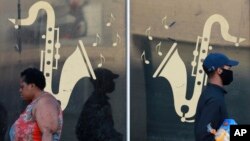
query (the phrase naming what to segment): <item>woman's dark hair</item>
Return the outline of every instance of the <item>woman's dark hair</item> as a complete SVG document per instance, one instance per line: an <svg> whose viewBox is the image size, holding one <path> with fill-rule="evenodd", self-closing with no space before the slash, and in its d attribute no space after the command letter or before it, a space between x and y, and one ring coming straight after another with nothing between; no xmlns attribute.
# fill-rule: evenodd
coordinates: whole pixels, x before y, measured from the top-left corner
<svg viewBox="0 0 250 141"><path fill-rule="evenodd" d="M28 84L34 83L40 90L43 90L45 88L46 84L45 78L42 72L39 70L35 68L29 68L25 69L22 73L21 71L21 77L24 79L22 80Z"/></svg>

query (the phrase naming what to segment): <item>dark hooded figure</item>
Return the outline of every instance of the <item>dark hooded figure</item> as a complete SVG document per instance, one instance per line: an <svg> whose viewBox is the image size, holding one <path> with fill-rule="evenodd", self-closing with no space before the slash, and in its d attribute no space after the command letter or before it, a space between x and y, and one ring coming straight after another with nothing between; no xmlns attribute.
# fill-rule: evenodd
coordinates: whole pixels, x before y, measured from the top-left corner
<svg viewBox="0 0 250 141"><path fill-rule="evenodd" d="M117 78L120 76L119 75L112 73L109 69L99 68L94 70L96 76L96 80L91 80L92 83L94 87L94 90L92 94L88 99L84 105L76 126L76 134L79 141L122 141L122 134L116 131L114 127L114 122L113 120L111 106L109 102L109 98L106 94L113 92L115 88L115 83L113 79Z"/></svg>

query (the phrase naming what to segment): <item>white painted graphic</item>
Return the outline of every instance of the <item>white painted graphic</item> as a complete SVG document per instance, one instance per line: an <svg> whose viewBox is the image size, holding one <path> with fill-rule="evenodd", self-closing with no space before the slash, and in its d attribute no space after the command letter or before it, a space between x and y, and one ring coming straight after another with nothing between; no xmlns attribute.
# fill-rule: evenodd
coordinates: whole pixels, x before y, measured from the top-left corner
<svg viewBox="0 0 250 141"><path fill-rule="evenodd" d="M96 79L95 75L82 41L80 40L75 50L66 60L63 66L60 79L59 91L57 95L52 92L52 77L53 69L57 69L58 60L61 58L58 51L60 47L59 38L59 29L55 27L55 15L54 10L51 5L47 2L43 1L39 1L33 4L29 10L29 14L27 18L19 20L13 19L9 19L15 26L16 30L20 26L27 26L33 24L37 17L37 15L40 10L44 10L47 14L47 20L46 35L42 35L42 38L45 39L45 50L41 52L40 69L44 74L46 78L46 85L45 90L53 94L57 99L61 101L61 106L63 110L65 109L68 104L70 96L74 87L78 80L84 77L91 77L94 79ZM53 62L53 56L56 59ZM55 32L56 34L56 40L55 37Z"/></svg>
<svg viewBox="0 0 250 141"><path fill-rule="evenodd" d="M144 60L145 65L146 64L150 64L150 61L146 59L146 55L144 50L143 53L141 55L141 60Z"/></svg>
<svg viewBox="0 0 250 141"><path fill-rule="evenodd" d="M107 27L109 27L113 24L111 23L115 21L115 18L113 14L114 13L111 13L109 19L108 17L108 22L106 24Z"/></svg>
<svg viewBox="0 0 250 141"><path fill-rule="evenodd" d="M145 32L145 33L149 40L153 40L153 37L151 35L151 27L148 27Z"/></svg>
<svg viewBox="0 0 250 141"><path fill-rule="evenodd" d="M114 47L116 47L118 44L119 43L121 42L121 38L119 34L117 33L114 41L112 45Z"/></svg>
<svg viewBox="0 0 250 141"><path fill-rule="evenodd" d="M161 56L162 56L161 47L161 42L159 42L156 46L156 50L158 55Z"/></svg>
<svg viewBox="0 0 250 141"><path fill-rule="evenodd" d="M99 34L97 32L95 42L91 45L94 47L98 46L101 42L101 38Z"/></svg>
<svg viewBox="0 0 250 141"><path fill-rule="evenodd" d="M237 46L239 46L239 43L245 40L244 38L238 38L232 36L228 33L229 29L229 25L226 19L222 16L218 14L214 14L208 18L205 24L203 31L203 37L198 36L196 47L193 53L194 59L192 63L191 62L192 68L192 72L191 76L195 78L195 82L194 87L193 94L191 99L186 99L187 87L187 71L185 65L180 56L176 47L178 43L174 43L169 51L153 75L153 77L163 77L168 80L171 86L173 94L174 100L174 105L176 113L181 117L181 122L194 122L194 118L199 97L202 91L203 85L206 85L206 76L204 72L202 67L203 61L207 55L209 50L213 49L209 44L212 27L214 23L219 23L220 25L222 37L227 41L232 42ZM182 111L183 106L188 107L188 111ZM201 41L200 48L198 48L200 40ZM198 61L196 64L196 59Z"/></svg>
<svg viewBox="0 0 250 141"><path fill-rule="evenodd" d="M167 16L166 16L162 18L162 23L165 29L169 29L169 26L167 24Z"/></svg>
<svg viewBox="0 0 250 141"><path fill-rule="evenodd" d="M101 53L100 56L100 63L98 65L99 68L103 66L103 63L105 63L105 58Z"/></svg>

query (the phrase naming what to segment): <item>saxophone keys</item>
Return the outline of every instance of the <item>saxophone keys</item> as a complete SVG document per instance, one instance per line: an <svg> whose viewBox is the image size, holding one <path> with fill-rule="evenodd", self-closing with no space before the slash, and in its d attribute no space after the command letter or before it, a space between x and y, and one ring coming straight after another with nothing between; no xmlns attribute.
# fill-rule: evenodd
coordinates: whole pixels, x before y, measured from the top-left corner
<svg viewBox="0 0 250 141"><path fill-rule="evenodd" d="M58 42L55 43L55 48L60 48L61 46L62 45Z"/></svg>
<svg viewBox="0 0 250 141"><path fill-rule="evenodd" d="M194 56L198 56L198 51L196 50L194 50L193 53Z"/></svg>
<svg viewBox="0 0 250 141"><path fill-rule="evenodd" d="M45 39L47 37L44 35L42 35L42 39Z"/></svg>
<svg viewBox="0 0 250 141"><path fill-rule="evenodd" d="M193 60L191 64L192 66L193 67L194 67L198 64L194 61Z"/></svg>
<svg viewBox="0 0 250 141"><path fill-rule="evenodd" d="M55 59L59 60L60 59L60 55L58 54L56 54L55 57Z"/></svg>

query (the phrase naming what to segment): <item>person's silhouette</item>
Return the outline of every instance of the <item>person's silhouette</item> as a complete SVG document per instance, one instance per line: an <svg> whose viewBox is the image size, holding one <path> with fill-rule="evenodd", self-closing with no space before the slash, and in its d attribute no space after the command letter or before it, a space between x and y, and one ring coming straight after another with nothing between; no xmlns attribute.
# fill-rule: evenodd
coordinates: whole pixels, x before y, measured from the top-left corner
<svg viewBox="0 0 250 141"><path fill-rule="evenodd" d="M0 103L0 141L4 141L5 134L7 129L7 112L4 106Z"/></svg>
<svg viewBox="0 0 250 141"><path fill-rule="evenodd" d="M115 87L114 79L119 77L119 75L113 73L109 70L102 68L97 68L99 69L95 69L96 78L98 79L94 80L91 80L92 83L94 87L94 90L92 94L88 99L84 105L76 126L76 134L79 141L122 141L122 134L116 131L114 127L114 122L113 120L111 106L108 100L109 98L106 94L114 91Z"/></svg>

